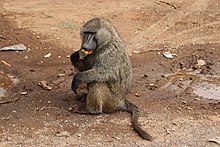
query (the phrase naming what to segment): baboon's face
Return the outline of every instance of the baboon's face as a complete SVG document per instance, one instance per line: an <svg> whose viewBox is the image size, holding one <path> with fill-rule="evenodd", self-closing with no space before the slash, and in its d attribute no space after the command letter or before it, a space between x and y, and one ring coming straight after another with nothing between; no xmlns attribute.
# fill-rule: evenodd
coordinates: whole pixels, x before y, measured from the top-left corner
<svg viewBox="0 0 220 147"><path fill-rule="evenodd" d="M95 50L100 49L105 45L111 40L111 32L107 21L101 21L98 19L93 19L89 21L81 28L82 47L82 51L85 55L92 54Z"/></svg>
<svg viewBox="0 0 220 147"><path fill-rule="evenodd" d="M96 32L83 32L83 36L82 49L81 51L86 55L93 53L96 49L97 47L97 45Z"/></svg>

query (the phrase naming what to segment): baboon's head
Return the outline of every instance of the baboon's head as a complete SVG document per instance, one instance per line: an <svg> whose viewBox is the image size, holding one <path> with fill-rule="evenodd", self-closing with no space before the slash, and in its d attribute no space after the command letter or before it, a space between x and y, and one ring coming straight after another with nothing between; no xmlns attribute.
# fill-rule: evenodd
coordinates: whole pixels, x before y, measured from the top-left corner
<svg viewBox="0 0 220 147"><path fill-rule="evenodd" d="M80 32L82 40L82 49L85 54L90 54L95 50L101 49L104 46L110 42L117 36L118 36L115 30L111 24L110 23L110 22L104 19L97 18L93 18L84 24Z"/></svg>

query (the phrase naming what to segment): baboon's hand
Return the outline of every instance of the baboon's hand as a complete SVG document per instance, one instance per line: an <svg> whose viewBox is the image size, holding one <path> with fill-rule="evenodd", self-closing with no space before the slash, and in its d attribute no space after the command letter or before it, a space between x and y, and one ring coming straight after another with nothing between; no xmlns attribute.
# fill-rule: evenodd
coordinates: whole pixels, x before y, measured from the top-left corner
<svg viewBox="0 0 220 147"><path fill-rule="evenodd" d="M70 58L71 62L76 69L80 71L82 71L86 70L86 67L84 63L84 59L80 59L80 53L79 52L81 51L77 51L73 53Z"/></svg>
<svg viewBox="0 0 220 147"><path fill-rule="evenodd" d="M78 62L80 58L79 51L77 51L73 53L70 58L72 63L72 64L76 64L76 62Z"/></svg>
<svg viewBox="0 0 220 147"><path fill-rule="evenodd" d="M78 72L74 77L72 81L72 83L71 87L74 93L77 94L78 92L77 93L78 87L81 81L80 80L80 75Z"/></svg>

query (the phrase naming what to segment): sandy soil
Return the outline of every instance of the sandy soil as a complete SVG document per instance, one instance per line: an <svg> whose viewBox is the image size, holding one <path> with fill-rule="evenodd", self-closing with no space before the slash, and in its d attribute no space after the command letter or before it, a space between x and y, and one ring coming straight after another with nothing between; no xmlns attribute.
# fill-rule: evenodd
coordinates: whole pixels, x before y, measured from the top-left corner
<svg viewBox="0 0 220 147"><path fill-rule="evenodd" d="M220 146L216 143L208 141L220 137L220 35L220 0L198 0L194 1L188 0L183 1L175 0L158 1L154 0L113 0L109 1L105 0L82 1L70 0L37 0L1 0L0 5L0 48L21 43L28 47L28 51L0 51L0 82L4 84L0 88L4 87L7 91L6 96L0 97L0 146L4 147L31 146L132 146L146 146L150 147L167 146L183 147L190 146ZM81 104L70 89L70 84L75 71L68 58L71 53L80 48L79 30L83 23L89 19L96 16L109 19L116 28L127 45L133 65L134 76L132 89L128 96L129 100L135 103L140 109L141 114L140 123L142 127L155 137L153 142L142 140L132 129L130 125L130 116L126 113L103 114L94 116L71 113L70 109ZM44 79L53 90L44 90L37 84ZM167 51L174 54L172 59L165 58L162 54ZM7 78L17 78L19 82L14 84ZM47 53L51 53L50 58L43 58ZM205 65L197 64L198 60L205 62ZM9 67L5 62L11 65Z"/></svg>

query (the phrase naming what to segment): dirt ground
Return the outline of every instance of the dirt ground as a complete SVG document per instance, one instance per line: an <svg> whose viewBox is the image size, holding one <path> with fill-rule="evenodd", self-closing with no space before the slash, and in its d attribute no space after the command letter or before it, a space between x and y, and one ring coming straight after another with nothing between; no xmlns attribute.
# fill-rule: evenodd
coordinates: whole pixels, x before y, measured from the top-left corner
<svg viewBox="0 0 220 147"><path fill-rule="evenodd" d="M58 146L140 146L157 147L161 146L184 147L216 147L220 145L212 140L220 137L220 5L220 0L186 0L182 1L176 0L119 0L96 0L90 1L62 0L0 0L0 48L21 43L28 47L28 51L0 51L0 88L7 90L6 95L0 97L0 147ZM70 84L75 71L69 60L69 55L80 48L80 42L79 30L85 21L95 16L109 19L116 28L127 45L133 66L133 85L127 98L140 108L140 125L154 137L154 142L149 142L141 139L131 128L129 114L122 112L112 114L92 115L82 115L71 113L70 109L82 103L76 100L70 88ZM45 79L52 90L45 90L37 84ZM173 59L165 58L162 54L167 51L173 54ZM43 56L51 52L50 58ZM10 79L17 79L14 83Z"/></svg>

